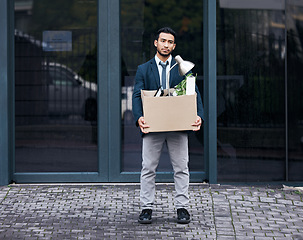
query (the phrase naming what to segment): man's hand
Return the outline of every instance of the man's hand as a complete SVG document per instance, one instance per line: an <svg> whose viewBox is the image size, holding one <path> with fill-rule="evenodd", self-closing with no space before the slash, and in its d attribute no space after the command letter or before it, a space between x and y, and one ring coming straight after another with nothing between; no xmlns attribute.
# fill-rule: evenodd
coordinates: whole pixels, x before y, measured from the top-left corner
<svg viewBox="0 0 303 240"><path fill-rule="evenodd" d="M192 126L196 126L197 128L192 131L196 131L200 130L201 124L202 124L202 120L201 117L197 116L197 118L194 124L192 124Z"/></svg>
<svg viewBox="0 0 303 240"><path fill-rule="evenodd" d="M150 126L146 124L145 119L144 121L144 117L140 117L138 120L138 124L140 128L143 133L148 133L148 129Z"/></svg>

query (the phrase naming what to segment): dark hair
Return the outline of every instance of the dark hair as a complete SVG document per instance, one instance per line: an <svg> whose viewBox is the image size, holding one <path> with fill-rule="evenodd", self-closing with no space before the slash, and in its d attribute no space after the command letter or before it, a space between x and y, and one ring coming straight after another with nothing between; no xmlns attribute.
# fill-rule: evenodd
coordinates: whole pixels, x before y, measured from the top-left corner
<svg viewBox="0 0 303 240"><path fill-rule="evenodd" d="M164 28L160 28L157 32L155 39L156 40L160 39L159 38L160 33L168 33L173 35L174 37L174 42L176 42L176 33L172 28L168 27L162 27Z"/></svg>

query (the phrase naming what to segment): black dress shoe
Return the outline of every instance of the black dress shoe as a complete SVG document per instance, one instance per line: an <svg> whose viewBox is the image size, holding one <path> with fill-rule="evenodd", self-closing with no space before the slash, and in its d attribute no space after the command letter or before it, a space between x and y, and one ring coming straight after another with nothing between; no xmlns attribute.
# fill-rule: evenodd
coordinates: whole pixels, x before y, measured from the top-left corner
<svg viewBox="0 0 303 240"><path fill-rule="evenodd" d="M140 215L139 216L138 222L142 224L148 224L152 223L152 209L143 209Z"/></svg>
<svg viewBox="0 0 303 240"><path fill-rule="evenodd" d="M177 223L186 224L190 222L190 215L186 209L184 208L179 208L181 209L177 209Z"/></svg>

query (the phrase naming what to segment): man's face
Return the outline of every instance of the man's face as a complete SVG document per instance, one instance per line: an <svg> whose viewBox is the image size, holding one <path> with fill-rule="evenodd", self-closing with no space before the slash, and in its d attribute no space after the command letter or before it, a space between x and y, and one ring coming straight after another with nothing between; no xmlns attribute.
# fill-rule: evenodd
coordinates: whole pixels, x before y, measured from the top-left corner
<svg viewBox="0 0 303 240"><path fill-rule="evenodd" d="M155 39L154 44L157 49L158 54L159 54L164 57L168 57L172 52L175 48L176 45L174 41L175 40L173 35L168 33L160 33L158 40L156 40Z"/></svg>

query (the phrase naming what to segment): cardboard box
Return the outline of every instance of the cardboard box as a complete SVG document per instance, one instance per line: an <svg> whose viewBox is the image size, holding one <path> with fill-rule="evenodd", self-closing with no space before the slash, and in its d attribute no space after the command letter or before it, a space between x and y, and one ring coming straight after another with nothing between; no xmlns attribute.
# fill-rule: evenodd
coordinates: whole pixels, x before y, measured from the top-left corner
<svg viewBox="0 0 303 240"><path fill-rule="evenodd" d="M141 95L143 107L143 111L145 122L151 127L147 130L150 132L178 131L189 130L193 130L198 128L190 125L196 121L197 115L197 111L196 94L192 95L172 96L154 97L155 91L141 90Z"/></svg>

